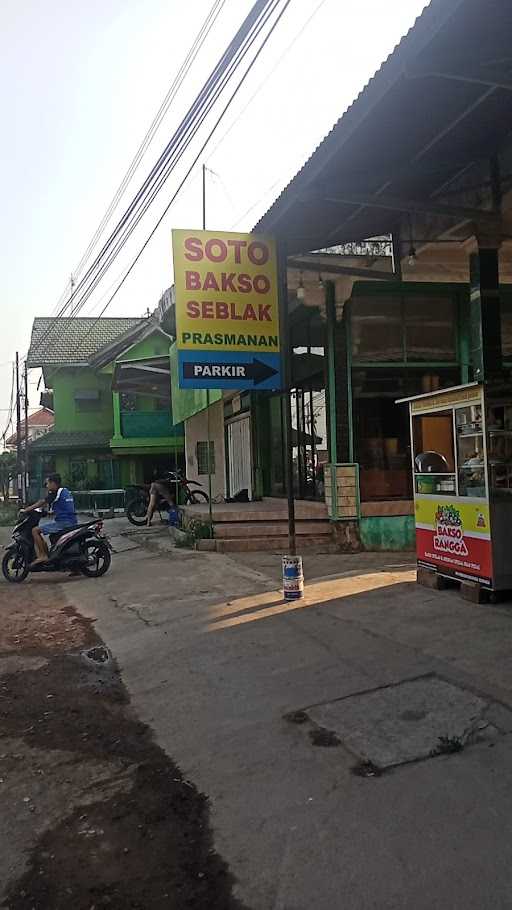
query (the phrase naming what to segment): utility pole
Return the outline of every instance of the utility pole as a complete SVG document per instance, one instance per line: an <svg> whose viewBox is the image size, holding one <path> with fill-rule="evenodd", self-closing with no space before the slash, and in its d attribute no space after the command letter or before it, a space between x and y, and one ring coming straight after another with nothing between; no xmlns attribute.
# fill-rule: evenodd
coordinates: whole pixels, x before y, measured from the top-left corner
<svg viewBox="0 0 512 910"><path fill-rule="evenodd" d="M22 454L21 423L21 398L20 385L19 362L19 353L16 352L15 366L16 374L16 460L17 490L18 504L23 506L23 492L22 481L23 477Z"/></svg>
<svg viewBox="0 0 512 910"><path fill-rule="evenodd" d="M28 395L28 372L27 363L25 360L24 377L24 482L23 486L24 498L26 501L29 487L29 436L28 413L29 404Z"/></svg>

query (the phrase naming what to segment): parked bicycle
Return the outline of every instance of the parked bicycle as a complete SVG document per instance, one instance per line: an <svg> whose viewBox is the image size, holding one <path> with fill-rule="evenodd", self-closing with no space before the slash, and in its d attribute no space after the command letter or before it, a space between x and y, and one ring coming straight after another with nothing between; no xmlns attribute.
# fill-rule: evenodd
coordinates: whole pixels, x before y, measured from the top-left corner
<svg viewBox="0 0 512 910"><path fill-rule="evenodd" d="M166 512L174 506L174 499L176 495L187 505L205 503L209 502L208 494L202 489L200 483L188 479L180 472L167 472L163 478L159 478L156 482L160 487L169 490L166 496L159 492L156 505L156 510L163 521L162 512ZM150 499L150 492L151 484L145 484L130 488L133 492L133 496L129 499L126 508L126 514L129 521L136 526L141 526L145 525Z"/></svg>

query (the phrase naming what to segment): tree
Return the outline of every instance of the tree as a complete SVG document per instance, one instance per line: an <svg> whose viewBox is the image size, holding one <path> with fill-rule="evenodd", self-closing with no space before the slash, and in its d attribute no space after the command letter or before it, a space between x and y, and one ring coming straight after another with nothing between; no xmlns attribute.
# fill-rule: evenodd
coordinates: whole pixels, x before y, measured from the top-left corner
<svg viewBox="0 0 512 910"><path fill-rule="evenodd" d="M10 481L16 477L16 455L12 452L6 451L0 454L0 492L5 503L9 501Z"/></svg>

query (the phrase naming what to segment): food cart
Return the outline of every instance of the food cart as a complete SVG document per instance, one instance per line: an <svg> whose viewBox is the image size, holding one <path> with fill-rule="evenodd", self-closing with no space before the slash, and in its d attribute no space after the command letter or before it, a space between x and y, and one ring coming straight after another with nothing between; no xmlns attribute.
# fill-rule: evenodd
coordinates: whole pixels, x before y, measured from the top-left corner
<svg viewBox="0 0 512 910"><path fill-rule="evenodd" d="M497 591L512 590L512 396L508 387L491 384L470 383L465 385L401 400L397 404L408 402L409 406L414 495L418 581L429 584L433 581L449 578L460 582L463 593L473 592L474 599L480 599L481 590L487 590L493 600Z"/></svg>

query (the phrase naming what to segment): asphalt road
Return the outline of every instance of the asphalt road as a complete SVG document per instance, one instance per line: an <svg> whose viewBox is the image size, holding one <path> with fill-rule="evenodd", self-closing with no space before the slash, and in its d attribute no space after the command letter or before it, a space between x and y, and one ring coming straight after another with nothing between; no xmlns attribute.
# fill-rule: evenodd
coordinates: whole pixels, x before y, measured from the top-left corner
<svg viewBox="0 0 512 910"><path fill-rule="evenodd" d="M131 544L115 555L112 572L99 582L79 581L67 590L77 611L94 621L95 630L113 651L138 718L149 725L159 745L195 786L209 797L215 846L236 879L235 894L251 910L405 910L510 908L512 888L512 797L511 776L512 626L509 609L474 606L460 600L456 593L418 589L411 568L383 569L381 563L354 559L348 571L309 583L304 601L285 605L273 579L223 555L168 549L159 555Z"/></svg>

